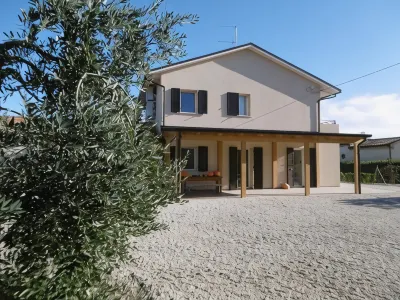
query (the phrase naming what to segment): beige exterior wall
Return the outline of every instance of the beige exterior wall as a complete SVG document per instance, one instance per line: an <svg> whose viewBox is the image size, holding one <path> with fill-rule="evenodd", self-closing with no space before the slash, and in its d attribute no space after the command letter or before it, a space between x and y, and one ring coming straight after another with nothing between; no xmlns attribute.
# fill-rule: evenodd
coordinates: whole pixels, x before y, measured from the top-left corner
<svg viewBox="0 0 400 300"><path fill-rule="evenodd" d="M316 86L316 84L293 72L249 50L244 50L205 62L175 70L161 75L161 84L166 85L165 114L165 126L176 126L230 128L274 130L317 131L317 101L319 97L319 93L308 92L310 86ZM204 115L181 113L171 113L171 88L179 88L185 90L208 90L208 113ZM250 95L250 117L227 116L227 92L234 92ZM161 97L157 97L157 106L162 108Z"/></svg>
<svg viewBox="0 0 400 300"><path fill-rule="evenodd" d="M340 144L324 143L319 143L319 152L320 186L323 187L331 187L340 186ZM321 132L334 133L339 133L339 124L321 124Z"/></svg>

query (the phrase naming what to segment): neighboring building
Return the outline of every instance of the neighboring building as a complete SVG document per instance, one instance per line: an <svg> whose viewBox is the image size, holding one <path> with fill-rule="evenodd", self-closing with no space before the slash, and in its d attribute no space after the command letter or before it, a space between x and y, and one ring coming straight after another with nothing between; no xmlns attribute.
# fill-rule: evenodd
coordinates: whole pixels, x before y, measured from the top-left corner
<svg viewBox="0 0 400 300"><path fill-rule="evenodd" d="M400 160L400 137L392 137L390 138L368 139L360 145L360 160L363 161L389 160ZM342 162L350 161L354 161L353 147L352 143L349 145L341 145L340 150L340 157Z"/></svg>
<svg viewBox="0 0 400 300"><path fill-rule="evenodd" d="M337 124L320 124L319 101L331 97L341 92L338 88L278 57L253 44L247 44L152 70L151 74L154 85L147 88L146 97L146 114L148 119L156 122L158 129L168 143L172 141L171 159L189 153L189 160L186 167L188 172L193 175L203 174L208 171L220 170L222 178L222 189L241 189L242 197L246 196L246 187L255 189L278 188L283 183L288 183L292 186L305 186L305 194L309 194L310 186L340 186L339 143L358 143L370 136L363 134L341 134ZM360 187L356 183L356 193ZM240 153L244 148L247 153Z"/></svg>

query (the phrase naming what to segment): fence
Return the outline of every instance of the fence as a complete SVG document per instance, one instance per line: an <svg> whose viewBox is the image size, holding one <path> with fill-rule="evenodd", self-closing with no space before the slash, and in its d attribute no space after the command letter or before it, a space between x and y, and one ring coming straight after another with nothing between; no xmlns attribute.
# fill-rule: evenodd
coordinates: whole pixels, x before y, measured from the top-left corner
<svg viewBox="0 0 400 300"><path fill-rule="evenodd" d="M385 165L381 162L371 162L361 163L361 177L360 179L361 183L369 183L400 184L400 162L395 163L395 164L385 161ZM341 182L354 182L353 163L341 163ZM347 172L345 171L350 170L349 165L351 166L351 171ZM372 169L373 165L376 168ZM342 168L343 164L346 166Z"/></svg>

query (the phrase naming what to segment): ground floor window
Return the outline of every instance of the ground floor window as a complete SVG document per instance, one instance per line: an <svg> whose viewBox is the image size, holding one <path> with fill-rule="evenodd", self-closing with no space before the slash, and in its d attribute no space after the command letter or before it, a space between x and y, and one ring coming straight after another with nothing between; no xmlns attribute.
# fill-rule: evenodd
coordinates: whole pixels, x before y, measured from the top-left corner
<svg viewBox="0 0 400 300"><path fill-rule="evenodd" d="M194 170L196 169L195 164L195 157L196 153L195 148L181 148L181 157L183 158L187 156L187 163L184 169L187 170Z"/></svg>

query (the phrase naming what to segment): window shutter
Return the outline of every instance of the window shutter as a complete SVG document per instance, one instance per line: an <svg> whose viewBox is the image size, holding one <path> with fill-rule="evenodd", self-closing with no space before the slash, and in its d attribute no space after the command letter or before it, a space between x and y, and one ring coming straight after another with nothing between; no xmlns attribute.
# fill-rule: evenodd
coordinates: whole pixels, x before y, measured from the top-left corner
<svg viewBox="0 0 400 300"><path fill-rule="evenodd" d="M198 171L202 171L203 172L208 171L208 147L206 146L199 146L198 149Z"/></svg>
<svg viewBox="0 0 400 300"><path fill-rule="evenodd" d="M261 147L254 147L254 188L257 189L262 189L263 187L263 148Z"/></svg>
<svg viewBox="0 0 400 300"><path fill-rule="evenodd" d="M142 106L146 106L146 92L144 91L140 91L139 95L138 99L139 97L139 102Z"/></svg>
<svg viewBox="0 0 400 300"><path fill-rule="evenodd" d="M172 88L171 91L171 112L172 112L176 113L180 111L180 89L178 88Z"/></svg>
<svg viewBox="0 0 400 300"><path fill-rule="evenodd" d="M237 147L229 147L229 188L230 190L235 189L237 189L238 169L238 152Z"/></svg>
<svg viewBox="0 0 400 300"><path fill-rule="evenodd" d="M203 90L199 90L198 93L198 113L201 114L207 114L207 101L208 95L207 91Z"/></svg>
<svg viewBox="0 0 400 300"><path fill-rule="evenodd" d="M235 116L239 115L239 95L238 93L234 93L228 92L227 95L227 115Z"/></svg>
<svg viewBox="0 0 400 300"><path fill-rule="evenodd" d="M175 155L176 147L174 146L170 146L170 160L171 162L175 161Z"/></svg>

